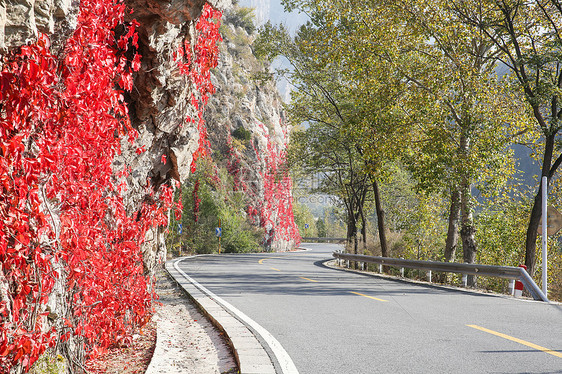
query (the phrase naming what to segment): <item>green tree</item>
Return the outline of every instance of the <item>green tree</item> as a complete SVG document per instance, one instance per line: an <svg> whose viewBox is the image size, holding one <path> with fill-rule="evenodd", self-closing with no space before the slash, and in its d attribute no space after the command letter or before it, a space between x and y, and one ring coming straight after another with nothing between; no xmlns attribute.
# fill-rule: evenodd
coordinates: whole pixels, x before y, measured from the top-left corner
<svg viewBox="0 0 562 374"><path fill-rule="evenodd" d="M364 207L371 193L374 197L379 227L379 236L384 256L387 252L384 218L379 187L380 180L385 177L385 164L399 153L409 132L401 120L396 106L405 84L403 79L387 66L386 61L362 48L357 47L361 41L357 40L357 30L361 30L364 36L366 32L362 19L368 19L373 15L369 8L362 7L361 18L355 8L351 14L347 8L332 10L343 4L321 1L293 1L284 3L289 7L297 6L311 16L311 22L300 28L293 40L282 27L276 28L268 25L260 31L259 45L272 57L279 55L286 57L293 66L292 71L283 71L296 88L288 111L295 124L307 123L307 128L293 137L295 153L309 173L323 172L325 191L338 196L347 211L348 237L357 252L357 234L360 221L362 237L365 244L367 221ZM357 51L366 51L359 57Z"/></svg>
<svg viewBox="0 0 562 374"><path fill-rule="evenodd" d="M309 13L320 31L306 38L311 52L328 56L322 62L338 67L340 85L344 87L353 110L344 128L347 139L360 139L358 152L371 176L378 178L384 175L384 163L396 157L407 147L411 166L422 186L433 189L449 188L451 201L449 238L446 243L446 259L453 259L460 217L464 261L474 262L477 251L473 216L474 202L471 192L474 184L496 184L510 173L509 158L505 150L509 139L505 124L509 123L504 110L511 101L502 89L503 85L495 71L495 63L489 41L479 33L463 24L447 6L447 1L423 0L390 2L374 0L351 0L346 2L296 0L284 2L290 7L296 7ZM381 208L377 200L377 212Z"/></svg>
<svg viewBox="0 0 562 374"><path fill-rule="evenodd" d="M262 230L251 224L246 213L246 201L243 193L234 191L232 177L224 170L220 170L216 176L210 160L200 160L197 171L191 175L186 183L182 186L181 195L183 207L181 220L171 220L166 244L175 252L179 254L181 246L182 253L216 253L219 249L219 243L215 233L215 228L219 226L219 219L222 230L221 243L223 252L254 252L262 250L261 243L263 236Z"/></svg>
<svg viewBox="0 0 562 374"><path fill-rule="evenodd" d="M316 220L316 224L318 235L318 237L327 237L327 229L325 221L323 218L318 218L317 222Z"/></svg>
<svg viewBox="0 0 562 374"><path fill-rule="evenodd" d="M295 88L292 94L292 103L288 108L289 118L295 125L306 124L307 128L293 133L290 151L290 162L292 166L300 168L307 175L321 174L319 191L337 196L346 209L347 217L347 238L357 254L358 238L358 222L364 218L363 209L370 187L368 177L364 172L365 168L358 154L358 149L352 138L345 136L343 129L352 119L353 105L349 100L348 91L341 76L341 67L336 63L326 64L326 57L316 46L309 43L318 33L318 28L310 23L299 29L296 36L292 38L283 26L277 28L268 23L260 32L260 36L256 42L257 53L266 54L271 59L280 56L287 58L293 67L293 71L280 71L288 78Z"/></svg>
<svg viewBox="0 0 562 374"><path fill-rule="evenodd" d="M496 61L491 43L481 34L463 24L449 8L447 1L429 0L420 0L412 2L396 2L397 11L415 32L425 36L425 42L406 52L399 58L397 67L412 84L409 109L412 123L419 131L419 147L414 150L411 164L418 175L421 184L449 189L451 198L449 217L449 226L444 255L446 261L454 260L459 222L464 262L474 263L477 254L476 231L473 215L475 201L472 195L473 186L478 183L481 188L493 188L508 178L512 171L511 158L507 147L518 120L507 108L512 108L512 99L504 88L505 84L496 72ZM474 278L469 276L469 284L474 285Z"/></svg>
<svg viewBox="0 0 562 374"><path fill-rule="evenodd" d="M562 107L560 103L562 91L562 70L560 66L562 59L562 35L560 29L562 14L562 3L558 0L533 0L529 1L515 0L496 1L480 0L456 0L451 2L451 7L465 22L480 31L497 52L500 60L510 71L512 80L524 97L535 120L535 128L541 136L542 160L541 177L546 176L550 182L562 162L562 148L557 138L562 126ZM535 273L536 262L536 248L537 230L541 214L542 188L540 182L530 214L526 237L526 247L525 262L531 275Z"/></svg>
<svg viewBox="0 0 562 374"><path fill-rule="evenodd" d="M319 235L315 219L310 210L306 205L294 202L293 207L295 222L296 222L302 237L318 237Z"/></svg>

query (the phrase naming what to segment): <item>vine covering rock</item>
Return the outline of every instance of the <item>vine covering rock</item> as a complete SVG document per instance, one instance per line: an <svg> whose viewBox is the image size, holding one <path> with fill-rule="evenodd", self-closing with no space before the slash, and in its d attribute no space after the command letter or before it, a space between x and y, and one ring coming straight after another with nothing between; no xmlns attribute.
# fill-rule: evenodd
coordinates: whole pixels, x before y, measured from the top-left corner
<svg viewBox="0 0 562 374"><path fill-rule="evenodd" d="M129 165L114 163L123 151L134 146L139 156L147 149L135 146L140 131L130 121L128 99L136 76L143 62L139 49L138 22L125 19L130 10L122 1L100 0L81 0L75 28L60 50L51 47L51 37L41 33L35 42L30 42L3 55L0 76L0 221L0 373L27 371L46 349L51 348L65 356L72 368L81 369L86 358L95 356L108 347L130 343L132 327L144 325L151 317L153 297L150 274L146 272L142 249L154 227L166 227L176 182L169 175L161 180L148 180L142 185L144 198L134 206L125 201L132 171ZM184 44L184 55L176 61L198 90L190 102L198 114L200 149L205 139L201 110L212 90L208 72L216 63L220 12L206 4L194 28L199 36L195 45ZM174 165L174 159L163 154L157 161Z"/></svg>

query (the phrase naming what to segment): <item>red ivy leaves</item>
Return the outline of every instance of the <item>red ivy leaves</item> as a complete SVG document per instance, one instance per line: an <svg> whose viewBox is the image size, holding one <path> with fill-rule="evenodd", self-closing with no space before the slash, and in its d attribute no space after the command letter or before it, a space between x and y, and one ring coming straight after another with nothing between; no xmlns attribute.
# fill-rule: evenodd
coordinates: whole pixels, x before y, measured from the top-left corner
<svg viewBox="0 0 562 374"><path fill-rule="evenodd" d="M190 169L193 174L196 170L196 163L198 158L202 156L206 156L210 147L208 139L207 130L203 117L203 110L208 101L209 95L214 93L215 89L211 81L211 70L217 66L219 53L218 43L222 40L219 30L222 13L208 4L203 7L202 13L196 24L197 35L196 44L192 47L186 39L184 45L179 47L175 57L181 73L188 76L190 80L194 85L198 95L192 94L191 99L191 105L197 110L197 119L186 117L186 122L197 122L199 137L199 145L198 150L194 153Z"/></svg>
<svg viewBox="0 0 562 374"><path fill-rule="evenodd" d="M248 217L265 230L264 245L269 246L276 240L292 241L298 245L301 238L293 216L292 183L286 164L287 153L284 145L279 145L273 142L266 127L262 123L257 124L262 131L262 135L267 141L267 146L265 150L257 148L252 141L252 145L258 162L266 164L264 168L258 170L264 185L263 197L258 197L255 192L251 189L243 178L244 170L241 170L241 164L240 157L232 145L232 140L229 136L228 143L230 149L227 170L233 177L235 190L244 191L252 200L252 204L247 207ZM284 130L283 137L288 136Z"/></svg>
<svg viewBox="0 0 562 374"><path fill-rule="evenodd" d="M288 241L294 241L298 246L301 237L294 219L292 203L292 181L289 175L286 161L287 153L285 147L281 147L272 141L267 130L264 125L260 123L259 126L263 131L263 135L267 140L267 149L262 157L265 162L265 168L260 171L264 185L264 204L261 208L260 214L261 218L261 224L266 230L266 244L270 244L274 240L282 239ZM256 151L258 159L259 154ZM282 135L286 136L286 132Z"/></svg>
<svg viewBox="0 0 562 374"><path fill-rule="evenodd" d="M120 193L123 188L113 175L112 162L120 150L120 137L127 135L131 141L137 134L130 126L122 89L115 88L117 83L126 90L132 87L132 70L139 70L141 56L136 53L131 63L122 55L130 43L137 48L136 21L127 26L127 33L115 43L114 28L124 22L125 5L119 0L81 0L77 28L66 44L62 58L51 55L49 38L42 34L37 42L7 56L0 73L0 220L0 284L10 296L0 299L0 372L6 372L16 364L29 368L45 350L59 339L65 342L71 335L84 336L87 353L94 355L109 346L130 339L131 326L145 323L151 312L151 294L143 270L140 246L152 225L167 225L167 212L172 205L173 193L170 187L162 187L155 197L160 203L143 205L140 213L128 216ZM71 315L59 317L66 320L65 331L44 330L45 304L55 284L59 279L69 291Z"/></svg>

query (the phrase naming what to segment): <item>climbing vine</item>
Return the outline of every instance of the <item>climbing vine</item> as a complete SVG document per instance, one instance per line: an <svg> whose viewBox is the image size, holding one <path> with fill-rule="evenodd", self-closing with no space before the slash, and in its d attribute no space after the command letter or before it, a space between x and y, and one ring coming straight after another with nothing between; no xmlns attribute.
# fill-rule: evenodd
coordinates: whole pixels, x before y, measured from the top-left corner
<svg viewBox="0 0 562 374"><path fill-rule="evenodd" d="M195 27L196 37L196 44L192 46L187 38L184 42L184 45L179 47L175 57L181 73L188 76L195 89L191 96L191 103L197 114L197 118L187 117L187 123L196 123L198 128L199 138L199 146L193 157L191 165L191 173L195 172L197 159L208 154L210 148L210 144L208 140L207 128L203 116L203 109L207 104L210 95L215 93L215 88L211 81L211 69L215 68L218 63L219 51L218 44L222 39L219 30L221 22L222 13L206 3L200 17Z"/></svg>
<svg viewBox="0 0 562 374"><path fill-rule="evenodd" d="M266 127L260 123L259 126L267 142L267 148L262 151L262 156L265 167L260 170L261 177L264 183L264 195L263 204L258 211L260 218L261 226L265 228L266 234L264 239L266 247L270 246L274 240L294 241L297 246L300 241L300 236L299 231L294 219L292 203L292 181L289 174L287 166L287 152L285 146L281 146L273 142ZM256 152L256 156L259 161L260 157L257 149L254 148Z"/></svg>
<svg viewBox="0 0 562 374"><path fill-rule="evenodd" d="M232 139L228 137L229 153L227 169L234 179L234 189L242 191L250 198L246 211L251 221L264 229L265 233L263 244L268 250L275 241L294 242L297 246L300 242L300 234L294 219L292 201L292 180L289 174L286 162L287 155L285 141L281 144L272 141L267 128L261 123L257 123L262 133L261 135L266 141L265 149L258 148L252 141L252 146L259 164L258 173L263 183L263 196L258 196L258 192L249 185L245 179L245 175L251 175L250 171L244 172L239 155L232 143ZM284 140L288 134L283 133Z"/></svg>
<svg viewBox="0 0 562 374"><path fill-rule="evenodd" d="M48 36L40 35L36 43L22 47L4 56L0 69L0 245L0 372L6 372L18 365L27 370L47 348L63 344L70 339L83 347L87 355L95 356L109 346L130 342L132 327L145 324L151 314L150 280L144 275L141 247L149 228L167 225L167 214L173 203L173 189L165 184L156 191L148 186L146 192L147 198L138 212L127 214L122 195L126 187L122 181L129 171L126 167L115 173L111 163L121 151L120 139L126 137L132 142L138 134L130 125L124 92L133 88L133 72L140 68L135 21L128 23L124 21L125 5L121 0L81 0L77 26L60 56L52 55ZM206 6L196 28L199 34L196 45L189 52L194 60L188 62L190 78L200 92L200 99L193 97L192 104L199 109L213 91L208 70L216 66L218 34L215 29L220 13ZM200 152L207 140L200 113L197 125L201 133ZM57 315L50 310L58 303L68 306L64 315ZM61 288L63 300L51 300L52 292ZM118 25L124 25L126 33L119 38L114 31ZM69 356L70 363L80 365L81 358ZM133 48L132 59L124 52Z"/></svg>

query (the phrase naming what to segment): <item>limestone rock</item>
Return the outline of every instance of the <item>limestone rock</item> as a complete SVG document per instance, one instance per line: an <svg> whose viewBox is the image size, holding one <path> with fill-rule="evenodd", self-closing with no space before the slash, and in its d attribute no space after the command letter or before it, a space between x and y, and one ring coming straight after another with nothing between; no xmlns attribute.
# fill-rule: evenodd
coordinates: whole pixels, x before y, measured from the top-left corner
<svg viewBox="0 0 562 374"><path fill-rule="evenodd" d="M60 39L65 39L68 35L68 31L72 31L76 24L76 17L79 5L78 1L68 0L3 0L0 4L0 50L10 50L35 40L39 32L54 36L54 46L59 45Z"/></svg>
<svg viewBox="0 0 562 374"><path fill-rule="evenodd" d="M224 41L220 47L219 65L213 72L213 79L217 92L210 100L205 114L205 118L209 131L210 142L213 150L219 150L228 162L232 156L228 144L228 139L241 129L250 134L250 140L239 142L233 151L239 159L244 181L248 186L248 204L258 210L264 205L265 193L263 174L267 170L266 157L268 146L272 145L281 150L286 149L289 139L290 130L287 125L280 95L273 80L266 81L258 78L268 74L269 68L268 64L257 59L253 53L251 46L257 34L249 34L245 28L226 23L221 28ZM271 250L284 251L293 248L294 242L277 237L271 244ZM272 212L274 222L280 219L276 210ZM273 232L274 227L264 227L266 232ZM225 19L232 19L233 15L225 14Z"/></svg>

